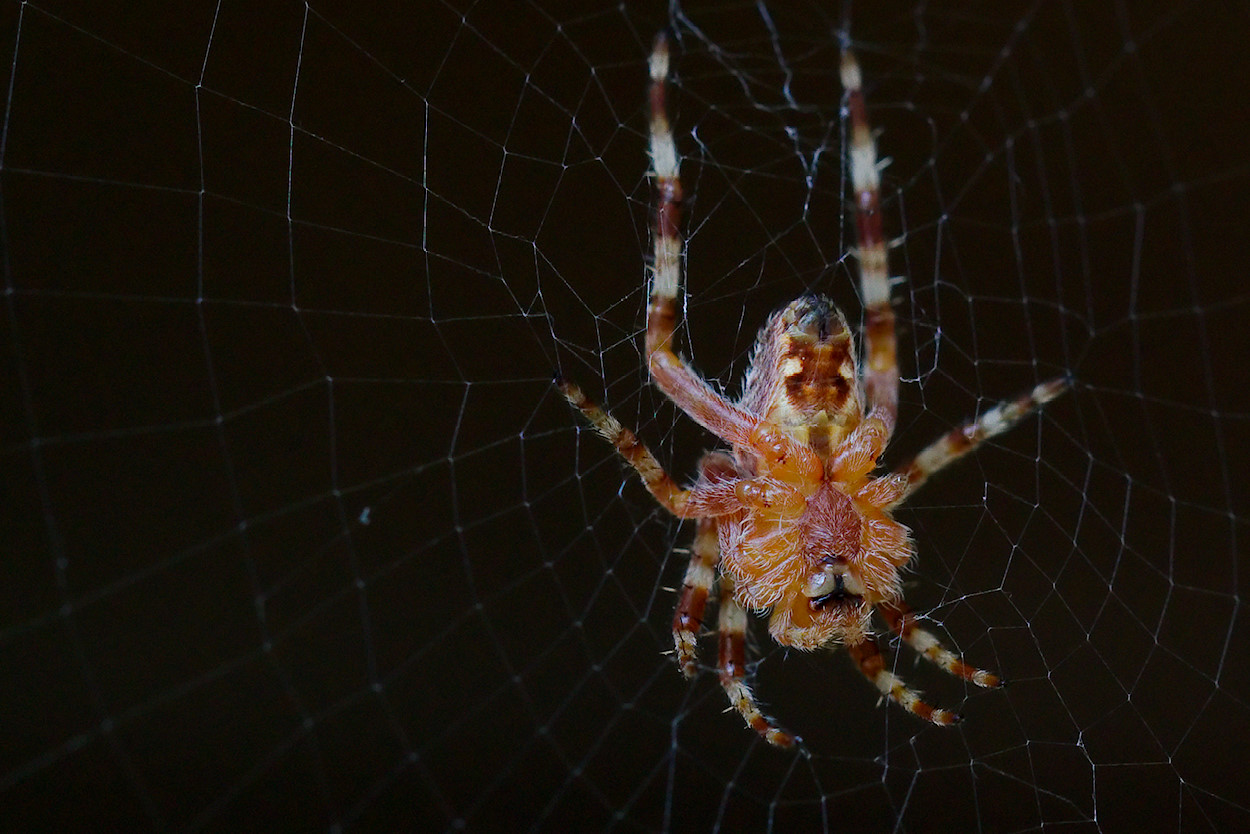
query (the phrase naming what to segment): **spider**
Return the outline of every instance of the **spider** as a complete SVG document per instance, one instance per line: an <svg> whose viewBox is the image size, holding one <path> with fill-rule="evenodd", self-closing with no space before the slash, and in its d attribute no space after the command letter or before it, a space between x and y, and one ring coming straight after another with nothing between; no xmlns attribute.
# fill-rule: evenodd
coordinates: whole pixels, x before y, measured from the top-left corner
<svg viewBox="0 0 1250 834"><path fill-rule="evenodd" d="M737 402L726 399L675 353L672 345L681 283L681 188L678 157L667 114L669 41L661 32L649 57L650 155L656 196L645 353L651 381L683 412L732 448L705 453L694 486L680 488L637 436L591 400L573 383L557 375L555 382L564 395L635 470L658 503L679 519L696 519L697 529L672 624L676 663L688 679L697 673L697 642L712 591L718 586L719 680L731 704L749 726L774 745L788 748L798 739L762 713L745 679L747 611L769 615L769 634L780 645L809 651L842 643L863 674L887 697L920 718L944 727L962 720L956 713L931 706L887 668L870 626L874 608L910 648L947 672L988 689L1004 684L996 674L969 666L921 627L902 597L899 573L916 554L909 529L892 519L892 512L938 471L1009 428L1068 388L1066 377L1048 381L944 435L892 473L873 475L896 425L899 386L895 329L879 200L879 169L874 138L868 123L859 66L851 50L843 49L840 72L850 122L848 163L852 185L866 357L861 361L845 316L828 297L805 294L771 315L761 330Z"/></svg>

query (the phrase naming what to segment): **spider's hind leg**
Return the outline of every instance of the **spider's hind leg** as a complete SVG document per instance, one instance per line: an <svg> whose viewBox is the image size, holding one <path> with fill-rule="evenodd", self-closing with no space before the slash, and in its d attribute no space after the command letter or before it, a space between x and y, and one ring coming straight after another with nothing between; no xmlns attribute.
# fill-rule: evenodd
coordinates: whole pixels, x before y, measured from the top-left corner
<svg viewBox="0 0 1250 834"><path fill-rule="evenodd" d="M653 382L674 404L702 426L732 445L745 445L754 426L748 415L709 386L690 365L675 352L673 343L682 285L682 245L681 227L683 192L680 174L680 161L667 110L670 70L670 49L667 35L661 31L656 37L649 61L650 89L649 153L651 160L650 176L655 193L653 217L653 261L651 265L645 341L646 363Z"/></svg>
<svg viewBox="0 0 1250 834"><path fill-rule="evenodd" d="M681 291L681 259L682 241L680 229L683 194L679 171L680 163L667 112L667 100L670 66L669 42L666 33L660 32L655 39L649 62L650 85L649 96L650 101L649 152L652 164L651 176L658 199L654 212L653 242L654 248L647 322L646 349L648 360L656 351L672 354L672 341L677 311L677 299Z"/></svg>
<svg viewBox="0 0 1250 834"><path fill-rule="evenodd" d="M899 386L895 316L892 309L887 249L884 237L880 193L880 169L874 135L868 120L866 103L862 87L862 75L856 57L850 49L843 49L840 77L846 96L849 125L847 161L854 197L856 249L865 322L865 357L862 368L864 388L870 412L882 419L892 434L897 417Z"/></svg>

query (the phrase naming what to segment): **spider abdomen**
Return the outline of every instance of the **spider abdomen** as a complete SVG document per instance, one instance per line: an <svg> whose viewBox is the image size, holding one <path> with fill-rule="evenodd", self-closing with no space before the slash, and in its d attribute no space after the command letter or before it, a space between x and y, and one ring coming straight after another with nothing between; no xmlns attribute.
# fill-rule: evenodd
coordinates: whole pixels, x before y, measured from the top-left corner
<svg viewBox="0 0 1250 834"><path fill-rule="evenodd" d="M857 424L863 412L857 373L857 354L855 342L844 315L828 297L805 294L774 313L761 330L741 403L746 408L786 431L795 441L809 446L824 460Z"/></svg>

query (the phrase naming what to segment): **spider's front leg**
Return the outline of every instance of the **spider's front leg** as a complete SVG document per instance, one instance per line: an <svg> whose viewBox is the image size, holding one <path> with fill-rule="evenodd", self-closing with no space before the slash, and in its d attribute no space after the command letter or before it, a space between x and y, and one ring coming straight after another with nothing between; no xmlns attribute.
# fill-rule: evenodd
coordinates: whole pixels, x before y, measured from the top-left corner
<svg viewBox="0 0 1250 834"><path fill-rule="evenodd" d="M912 609L900 599L892 602L880 602L877 607L889 624L892 630L915 651L929 661L951 674L985 688L995 688L1003 686L1005 682L996 674L970 666L943 645L936 635L916 625L916 618Z"/></svg>
<svg viewBox="0 0 1250 834"><path fill-rule="evenodd" d="M734 598L734 583L730 576L722 575L718 619L719 644L718 657L721 684L732 706L743 718L749 727L757 732L767 741L777 747L788 748L795 743L796 737L780 729L760 711L758 704L750 688L745 682L746 666L745 631L748 621L747 612Z"/></svg>
<svg viewBox="0 0 1250 834"><path fill-rule="evenodd" d="M720 556L717 522L715 516L725 515L738 509L738 501L734 489L739 475L732 458L721 452L709 452L703 458L701 464L701 478L690 493L689 509L700 517L684 580L674 615L672 627L677 663L684 676L691 680L697 673L697 642L705 621L706 606L716 579L716 571Z"/></svg>
<svg viewBox="0 0 1250 834"><path fill-rule="evenodd" d="M705 620L706 605L715 581L715 572L719 557L717 523L713 518L699 519L697 532L691 548L690 558L674 615L672 627L676 658L680 670L687 679L693 679L697 673L697 642Z"/></svg>
<svg viewBox="0 0 1250 834"><path fill-rule="evenodd" d="M911 689L899 678L886 668L879 647L874 638L869 636L864 642L847 646L848 653L865 676L877 687L879 691L899 705L921 718L939 726L947 726L958 722L963 719L957 714L944 709L935 708L922 700L918 693Z"/></svg>

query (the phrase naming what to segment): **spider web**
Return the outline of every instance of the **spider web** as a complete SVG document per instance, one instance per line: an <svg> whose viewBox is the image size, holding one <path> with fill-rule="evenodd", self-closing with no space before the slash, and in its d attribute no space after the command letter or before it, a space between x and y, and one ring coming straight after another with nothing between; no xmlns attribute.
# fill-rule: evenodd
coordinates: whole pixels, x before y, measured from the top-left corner
<svg viewBox="0 0 1250 834"><path fill-rule="evenodd" d="M1250 626L1242 600L1250 448L1245 225L1250 181L1243 3L815 4L332 3L47 3L4 3L0 194L3 276L0 496L0 814L26 830L1018 830L1243 829L1250 825L1243 760L1250 733ZM650 191L645 175L645 58L653 32L667 25L676 33L675 126L687 186L688 286L681 348L713 382L733 392L757 328L771 310L808 289L827 293L858 317L842 154L838 33L856 44L886 168L882 185L900 325L901 423L886 464L899 464L943 431L1050 376L1072 373L1075 390L930 484L900 516L920 542L907 599L958 652L1012 681L1005 691L974 692L893 645L886 659L934 702L966 714L958 729L931 728L878 699L843 654L787 654L757 634L756 690L772 715L806 740L799 754L771 750L730 713L711 669L687 686L663 653L691 529L668 518L548 384L557 366L636 429L675 473L689 473L710 440L650 388L639 360Z"/></svg>

